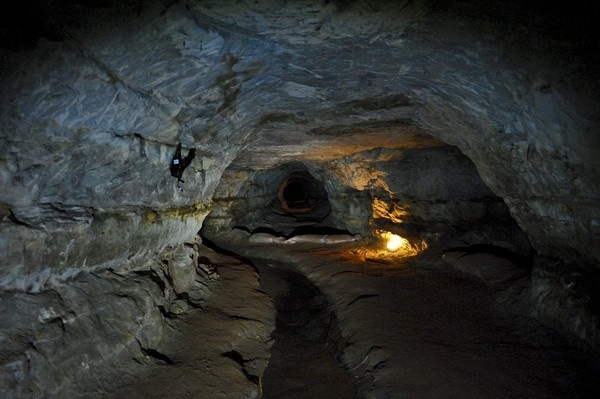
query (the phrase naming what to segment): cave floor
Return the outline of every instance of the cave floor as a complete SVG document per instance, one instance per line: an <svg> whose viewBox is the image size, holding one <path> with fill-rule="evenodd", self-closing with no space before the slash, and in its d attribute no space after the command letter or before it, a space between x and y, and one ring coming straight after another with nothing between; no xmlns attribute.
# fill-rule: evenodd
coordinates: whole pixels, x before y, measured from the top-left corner
<svg viewBox="0 0 600 399"><path fill-rule="evenodd" d="M314 398L347 399L355 398L354 381L351 375L343 369L335 357L335 348L331 347L330 337L333 321L330 307L324 295L303 275L286 264L255 260L254 264L258 269L261 276L261 284L265 290L274 300L277 312L276 329L273 334L274 344L272 348L270 361L263 378L263 399L296 398Z"/></svg>
<svg viewBox="0 0 600 399"><path fill-rule="evenodd" d="M357 397L380 398L578 398L594 397L599 391L597 359L568 342L563 336L551 331L518 309L520 304L511 298L515 285L491 286L472 276L453 269L442 261L441 252L432 249L417 257L391 260L361 259L352 255L351 247L312 244L272 245L244 244L226 248L249 258L259 270L264 288L275 300L279 315L271 362L264 376L265 398L346 398ZM293 320L282 324L280 319L291 319L295 310L299 320L297 328L303 329L302 334L328 335L329 348L338 348L338 358L354 380L354 390L348 386L348 375L331 363L334 357L321 357L323 347L304 340L304 356L314 357L312 364L294 358L298 352ZM328 304L333 316L330 323L334 331L322 331L323 308L318 323L306 320L315 301ZM301 279L292 273L301 273L314 285L310 292L290 294L294 290L306 288L306 283L293 287ZM332 394L342 386L348 393ZM296 298L300 303L288 303Z"/></svg>
<svg viewBox="0 0 600 399"><path fill-rule="evenodd" d="M117 394L101 397L130 398L260 398L264 399L315 398L504 398L593 398L600 390L598 359L526 315L515 298L520 284L488 285L477 278L454 269L442 260L440 251L431 249L416 257L404 259L363 259L353 251L360 243L337 245L307 244L253 244L223 239L215 244L240 256L235 258L211 254L221 278L202 306L170 321L173 335L160 349L165 359L149 359L147 364L130 365L111 391ZM263 357L271 344L271 355L262 380L250 374L254 361ZM252 338L258 347L239 346L240 337ZM267 336L274 323L273 342L257 340L251 337Z"/></svg>

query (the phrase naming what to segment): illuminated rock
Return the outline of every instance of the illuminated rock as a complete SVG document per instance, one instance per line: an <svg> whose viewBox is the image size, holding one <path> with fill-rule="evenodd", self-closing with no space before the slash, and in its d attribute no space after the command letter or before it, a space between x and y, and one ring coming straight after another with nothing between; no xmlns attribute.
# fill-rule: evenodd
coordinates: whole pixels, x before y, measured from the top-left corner
<svg viewBox="0 0 600 399"><path fill-rule="evenodd" d="M141 359L163 338L171 306L179 314L184 295L196 292L198 301L214 291L194 291L191 267L186 263L162 264L175 249L194 244L199 230L204 226L208 235L242 227L252 232L261 226L287 236L300 227L339 229L343 234L367 236L374 229L408 229L410 233L453 238L455 244L495 243L525 253L530 250L595 270L600 262L600 150L596 37L586 31L597 19L597 9L580 2L563 6L512 1L499 6L462 2L302 2L251 1L117 2L61 2L52 0L18 8L23 15L6 14L0 34L0 142L0 293L4 316L0 343L5 354L0 397L41 396L43 389L68 397L100 369L123 357ZM304 214L283 211L278 193L284 180L297 172L308 173L323 186L315 208ZM186 171L182 192L169 172L169 163L179 142L185 150L196 149L196 156ZM373 218L374 198L385 201L386 217ZM56 363L78 373L58 373ZM257 277L248 272L242 280L255 282Z"/></svg>

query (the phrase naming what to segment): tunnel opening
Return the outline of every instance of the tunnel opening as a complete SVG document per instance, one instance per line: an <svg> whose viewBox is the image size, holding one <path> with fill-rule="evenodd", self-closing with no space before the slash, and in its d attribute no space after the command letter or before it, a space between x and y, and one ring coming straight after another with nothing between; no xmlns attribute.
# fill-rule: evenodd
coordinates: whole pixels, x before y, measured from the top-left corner
<svg viewBox="0 0 600 399"><path fill-rule="evenodd" d="M288 238L300 235L332 233L334 231L349 233L345 230L336 228L331 222L331 207L328 194L323 183L311 174L304 165L291 164L293 165L284 165L285 174L278 185L276 196L271 198L269 207L262 224L253 231L270 231L276 235ZM276 186L268 191L273 192Z"/></svg>
<svg viewBox="0 0 600 399"><path fill-rule="evenodd" d="M276 198L271 200L271 213L274 218L285 218L292 221L297 224L294 228L300 227L302 225L313 225L317 227L325 220L330 213L331 209L327 191L325 189L323 183L318 180L307 170L299 170L295 169L287 173L279 185Z"/></svg>
<svg viewBox="0 0 600 399"><path fill-rule="evenodd" d="M528 238L513 218L503 199L495 195L483 181L473 162L457 147L437 141L420 146L403 148L376 148L354 153L326 162L292 161L265 168L252 169L245 164L232 166L223 176L222 187L228 205L217 212L221 217L208 216L204 229L207 236L223 234L233 230L242 231L251 236L262 235L273 241L280 241L303 235L346 235L370 238L372 243L381 243L383 250L397 255L404 251L387 247L387 239L396 235L409 242L412 254L418 254L430 243L447 248L485 244L507 249L526 256L532 250ZM237 192L235 196L230 195L233 186ZM242 175L246 184L239 185Z"/></svg>
<svg viewBox="0 0 600 399"><path fill-rule="evenodd" d="M282 197L282 202L286 204L288 208L298 209L296 208L302 209L303 207L297 205L308 202L309 197L305 187L302 183L298 182L293 182L288 184L283 188Z"/></svg>
<svg viewBox="0 0 600 399"><path fill-rule="evenodd" d="M287 177L281 185L279 189L278 196L282 209L286 212L292 214L304 214L313 211L318 205L326 200L326 194L318 182L307 172L294 172Z"/></svg>
<svg viewBox="0 0 600 399"><path fill-rule="evenodd" d="M310 278L321 289L329 286L328 276L344 282L337 285L338 292L326 292L332 304L348 295L347 279L356 276L356 287L364 284L361 276L376 274L385 269L391 280L396 270L414 269L428 276L427 268L447 274L452 280L440 282L440 286L457 291L464 306L459 309L461 315L447 319L445 312L426 318L427 322L453 324L455 319L468 319L472 298L484 298L490 309L510 313L529 309L526 297L531 274L536 277L531 288L545 292L552 283L545 273L541 277L532 272L535 252L526 234L513 217L504 199L493 192L483 179L473 161L458 147L439 142L435 146L419 148L376 148L347 155L328 162L312 163L305 159L252 171L241 200L227 210L234 216L224 231L245 230L239 245L228 243L230 248L254 259L262 257L275 262L291 260L296 270ZM357 292L343 308L333 308L334 316L352 318L345 309L359 309L389 292L402 292L384 283L371 291ZM346 246L324 248L326 240L307 241L308 235L356 234L363 234L361 239ZM264 376L264 383L273 385L277 375L290 366L288 361L273 366ZM491 313L472 323L468 333L478 340L481 327L497 316ZM278 324L279 343L290 339L289 326ZM372 352L374 373L384 362L378 349ZM336 355L348 360L350 351L340 347ZM518 339L537 339L538 331L531 331ZM358 389L370 389L368 379L357 384ZM406 255L404 238L414 250L411 255ZM517 317L515 322L518 328L531 328ZM414 283L427 289L430 281L425 279ZM446 304L447 298L456 296L448 295L440 298L439 306ZM209 216L205 225L209 231L214 220ZM495 341L496 331L485 331ZM399 241L382 240L397 235ZM239 179L239 168L231 175ZM297 247L278 244L301 243ZM228 174L221 184L229 185ZM285 280L279 288L288 290ZM352 370L351 364L345 363L344 368ZM215 239L221 243L226 234ZM420 319L413 324L417 326L424 321ZM430 247L421 245L423 238ZM261 272L261 277L274 271ZM278 308L282 316L286 309ZM415 305L429 307L428 303Z"/></svg>
<svg viewBox="0 0 600 399"><path fill-rule="evenodd" d="M209 215L203 227L204 234L208 236L217 236L232 231L243 231L251 235L263 234L286 239L296 235L309 234L322 234L333 231L348 233L344 227L335 225L331 215L332 209L328 191L325 187L326 181L312 170L310 165L300 162L290 162L281 164L269 169L249 171L245 168L241 171L234 168L225 172L223 184L219 187L228 192L227 205L219 216L215 217L215 211ZM233 178L240 179L240 174L244 176L244 184L236 186L237 192L232 197L228 178L230 173Z"/></svg>

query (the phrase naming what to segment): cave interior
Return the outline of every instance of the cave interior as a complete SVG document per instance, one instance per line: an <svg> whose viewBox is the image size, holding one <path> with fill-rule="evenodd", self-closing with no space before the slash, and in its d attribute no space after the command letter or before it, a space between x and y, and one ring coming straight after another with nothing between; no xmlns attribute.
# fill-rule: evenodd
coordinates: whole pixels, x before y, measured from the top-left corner
<svg viewBox="0 0 600 399"><path fill-rule="evenodd" d="M600 7L587 1L559 2L424 1L144 0L132 1L28 0L4 11L0 39L0 277L0 397L13 398L507 398L592 398L600 394L600 115L599 42L592 32Z"/></svg>

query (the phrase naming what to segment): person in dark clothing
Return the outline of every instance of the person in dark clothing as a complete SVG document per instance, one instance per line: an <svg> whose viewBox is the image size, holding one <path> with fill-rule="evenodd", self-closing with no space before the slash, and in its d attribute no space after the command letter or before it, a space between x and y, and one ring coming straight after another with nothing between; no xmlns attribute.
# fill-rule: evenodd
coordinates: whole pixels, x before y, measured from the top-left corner
<svg viewBox="0 0 600 399"><path fill-rule="evenodd" d="M179 143L170 165L170 171L172 176L177 178L178 183L184 183L184 180L182 180L182 175L184 171L191 163L195 156L195 147L190 150L185 158L182 158L181 153L181 143ZM183 189L179 186L180 190L183 191Z"/></svg>

